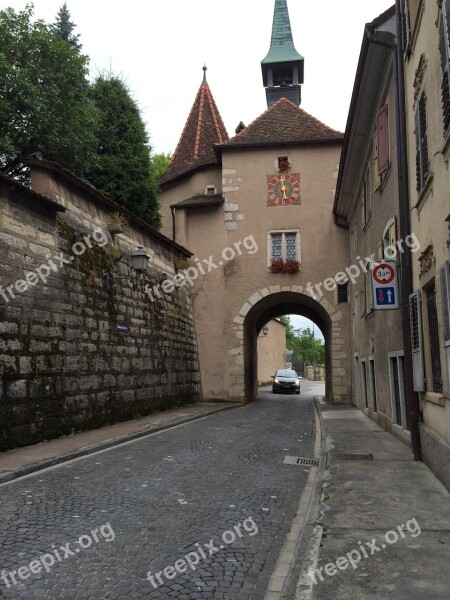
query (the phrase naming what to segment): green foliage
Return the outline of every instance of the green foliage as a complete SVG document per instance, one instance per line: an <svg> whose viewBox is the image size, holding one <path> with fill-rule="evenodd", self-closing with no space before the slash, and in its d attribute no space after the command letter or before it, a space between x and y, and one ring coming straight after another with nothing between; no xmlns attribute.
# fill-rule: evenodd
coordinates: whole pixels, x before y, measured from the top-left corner
<svg viewBox="0 0 450 600"><path fill-rule="evenodd" d="M295 330L288 316L282 316L277 319L286 325L286 346L294 351L293 358L294 363L305 361L310 362L314 362L314 357L316 364L325 364L325 345L323 339L314 337L312 329L308 328L302 328Z"/></svg>
<svg viewBox="0 0 450 600"><path fill-rule="evenodd" d="M72 48L78 51L80 51L82 47L79 41L79 35L74 35L73 32L76 26L70 19L70 13L65 2L60 8L57 14L56 21L50 27L54 35L62 39Z"/></svg>
<svg viewBox="0 0 450 600"><path fill-rule="evenodd" d="M100 75L91 87L91 97L99 113L99 117L96 133L100 146L97 164L88 172L88 178L99 191L147 222L155 228L160 228L160 218L157 200L157 189L151 168L150 151L146 130L137 105L124 82L117 77L108 75Z"/></svg>
<svg viewBox="0 0 450 600"><path fill-rule="evenodd" d="M163 153L152 155L151 160L151 171L154 180L157 184L166 172L168 168L170 163L171 157L170 153L167 154Z"/></svg>
<svg viewBox="0 0 450 600"><path fill-rule="evenodd" d="M96 116L94 107L88 101L88 58L82 55L59 37L54 35L50 27L41 20L32 23L33 7L30 3L21 13L10 8L0 11L0 81L1 85L0 104L0 169L14 175L18 175L20 159L31 153L41 151L46 159L56 161L77 175L82 175L95 159L96 141L94 133Z"/></svg>

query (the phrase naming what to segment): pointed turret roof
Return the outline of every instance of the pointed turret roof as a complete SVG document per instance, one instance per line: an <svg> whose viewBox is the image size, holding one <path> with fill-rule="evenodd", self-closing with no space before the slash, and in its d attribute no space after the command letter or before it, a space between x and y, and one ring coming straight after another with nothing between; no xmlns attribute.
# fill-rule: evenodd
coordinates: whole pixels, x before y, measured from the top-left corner
<svg viewBox="0 0 450 600"><path fill-rule="evenodd" d="M287 99L282 97L274 104L237 135L221 145L221 148L269 145L318 143L335 142L342 141L344 134L329 127Z"/></svg>
<svg viewBox="0 0 450 600"><path fill-rule="evenodd" d="M204 67L204 76L183 131L166 173L160 181L160 186L182 177L202 167L210 165L217 165L218 161L214 149L214 144L222 144L228 141L229 137L217 107L206 79L206 67Z"/></svg>
<svg viewBox="0 0 450 600"><path fill-rule="evenodd" d="M294 46L289 15L287 3L287 0L276 0L275 4L272 31L271 45L268 54L261 62L261 65L288 62L303 61L304 59L297 51Z"/></svg>

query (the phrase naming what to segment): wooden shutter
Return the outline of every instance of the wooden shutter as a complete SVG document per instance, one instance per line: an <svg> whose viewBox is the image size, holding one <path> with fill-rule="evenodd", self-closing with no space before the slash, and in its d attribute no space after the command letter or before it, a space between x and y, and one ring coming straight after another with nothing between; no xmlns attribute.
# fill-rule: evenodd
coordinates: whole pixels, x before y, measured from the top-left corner
<svg viewBox="0 0 450 600"><path fill-rule="evenodd" d="M402 0L401 14L402 28L402 47L404 55L408 54L410 47L411 34L410 19L409 4L408 0Z"/></svg>
<svg viewBox="0 0 450 600"><path fill-rule="evenodd" d="M445 341L450 340L450 266L448 262L446 262L440 273L441 285L441 296L443 315L443 321L444 339Z"/></svg>
<svg viewBox="0 0 450 600"><path fill-rule="evenodd" d="M371 167L372 179L372 186L374 193L380 188L381 182L381 178L378 171L378 137L376 132L373 136L372 157L372 163Z"/></svg>
<svg viewBox="0 0 450 600"><path fill-rule="evenodd" d="M442 73L442 77L441 92L443 112L444 135L446 135L450 128L450 0L444 0L442 6L442 11L440 27L440 40L439 42L441 59Z"/></svg>
<svg viewBox="0 0 450 600"><path fill-rule="evenodd" d="M426 177L428 175L429 167L428 145L427 132L426 98L426 96L422 92L416 113L416 167L417 189L420 193L425 183Z"/></svg>
<svg viewBox="0 0 450 600"><path fill-rule="evenodd" d="M380 175L389 168L389 140L388 117L388 106L384 105L378 112L377 117L377 128L378 150L378 174Z"/></svg>
<svg viewBox="0 0 450 600"><path fill-rule="evenodd" d="M411 335L414 391L425 391L425 386L424 376L423 355L422 321L421 314L421 300L420 291L417 291L409 296L410 321Z"/></svg>

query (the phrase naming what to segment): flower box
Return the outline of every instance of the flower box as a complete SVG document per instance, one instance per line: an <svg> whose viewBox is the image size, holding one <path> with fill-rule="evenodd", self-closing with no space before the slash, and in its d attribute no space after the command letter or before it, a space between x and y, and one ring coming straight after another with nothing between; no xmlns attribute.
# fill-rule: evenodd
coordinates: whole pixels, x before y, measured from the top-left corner
<svg viewBox="0 0 450 600"><path fill-rule="evenodd" d="M301 265L300 261L293 260L289 260L285 261L281 259L273 260L269 267L269 271L273 273L296 273L300 271Z"/></svg>

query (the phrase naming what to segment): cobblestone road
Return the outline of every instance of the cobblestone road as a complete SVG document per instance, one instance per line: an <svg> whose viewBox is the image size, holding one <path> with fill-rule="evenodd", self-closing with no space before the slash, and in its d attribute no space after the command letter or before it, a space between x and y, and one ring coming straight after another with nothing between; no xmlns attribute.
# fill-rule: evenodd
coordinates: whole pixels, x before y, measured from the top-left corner
<svg viewBox="0 0 450 600"><path fill-rule="evenodd" d="M0 599L88 600L163 599L195 600L199 599L262 600L308 474L306 467L281 464L286 455L312 457L315 434L312 399L305 396L284 396L265 393L257 402L181 426L0 487L0 568L3 576L0 580ZM9 573L22 567L23 580L15 573L16 586ZM190 554L195 572L184 557ZM153 583L146 578L149 571L154 575ZM179 573L172 568L178 560ZM47 571L41 567L47 561Z"/></svg>

